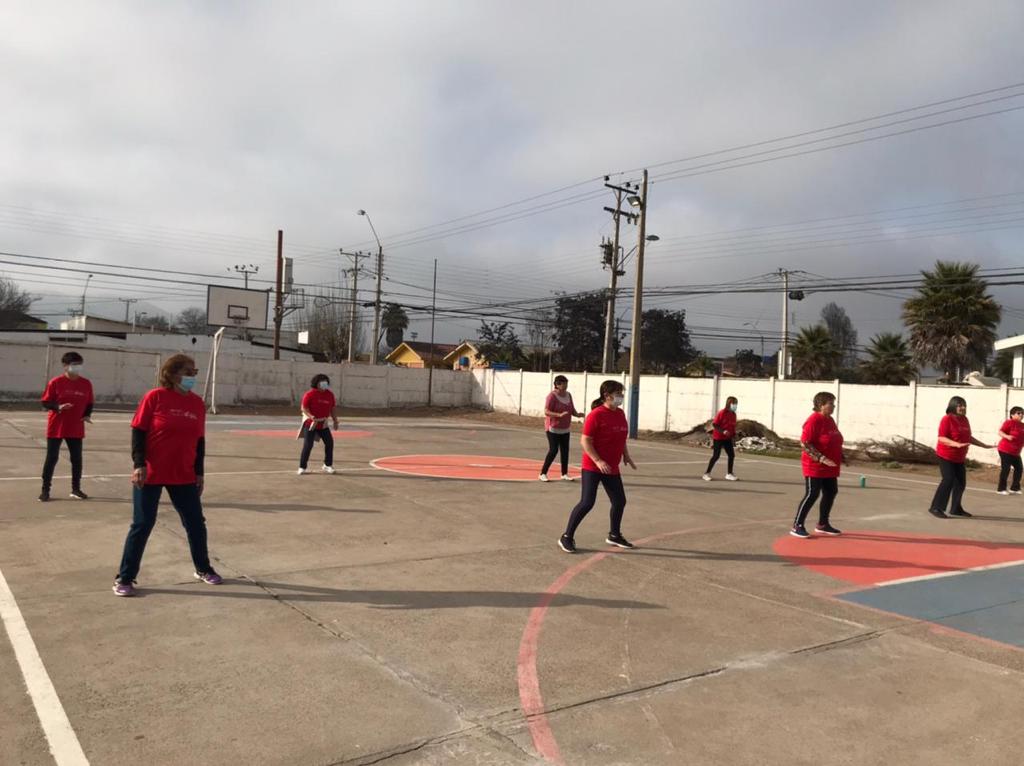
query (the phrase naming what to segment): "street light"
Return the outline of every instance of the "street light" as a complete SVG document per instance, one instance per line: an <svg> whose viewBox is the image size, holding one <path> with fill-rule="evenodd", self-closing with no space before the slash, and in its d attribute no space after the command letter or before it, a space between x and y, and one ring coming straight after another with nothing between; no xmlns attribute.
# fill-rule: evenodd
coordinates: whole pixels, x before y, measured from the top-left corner
<svg viewBox="0 0 1024 766"><path fill-rule="evenodd" d="M376 296L374 304L374 322L372 338L371 355L370 364L378 364L382 285L382 262L383 258L382 245L369 215L365 210L359 209L356 214L366 217L378 246L376 284Z"/></svg>
<svg viewBox="0 0 1024 766"><path fill-rule="evenodd" d="M81 308L80 312L83 319L83 328L84 330L86 293L90 280L95 276L91 273L87 275L83 289L81 301Z"/></svg>
<svg viewBox="0 0 1024 766"><path fill-rule="evenodd" d="M623 265L626 260L637 251L639 245L637 244L632 247L619 261L619 266ZM660 240L660 236L652 234L643 238L648 242L656 242ZM624 274L624 270L619 273L620 276Z"/></svg>

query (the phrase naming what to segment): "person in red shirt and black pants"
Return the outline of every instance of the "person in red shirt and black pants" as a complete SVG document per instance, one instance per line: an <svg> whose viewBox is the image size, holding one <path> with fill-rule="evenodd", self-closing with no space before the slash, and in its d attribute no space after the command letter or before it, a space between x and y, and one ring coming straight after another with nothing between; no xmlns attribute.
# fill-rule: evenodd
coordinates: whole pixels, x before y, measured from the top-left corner
<svg viewBox="0 0 1024 766"><path fill-rule="evenodd" d="M207 543L207 530L200 497L204 487L205 429L205 406L201 398L192 392L197 373L194 360L187 355L177 354L168 358L161 367L158 387L149 391L142 399L132 420L133 500L133 520L128 533L118 574L112 589L117 596L135 596L135 583L149 536L156 523L159 501L165 487L186 531L196 579L211 585L220 585L223 581L210 564Z"/></svg>
<svg viewBox="0 0 1024 766"><path fill-rule="evenodd" d="M950 507L948 515L952 517L968 518L973 516L963 508L961 502L966 486L966 469L965 464L969 447L973 445L988 449L992 448L973 437L969 421L966 416L967 404L963 397L955 396L950 399L946 409L946 415L940 420L936 450L939 460L941 479L935 493L928 512L937 518L947 518L946 509L948 502Z"/></svg>
<svg viewBox="0 0 1024 766"><path fill-rule="evenodd" d="M304 441L300 456L300 462L297 474L302 475L307 473L308 462L316 439L323 440L325 457L321 471L330 474L336 473L333 467L333 458L334 438L326 422L330 418L333 422L333 426L336 431L339 425L335 410L336 400L330 389L330 380L326 374L317 374L311 379L310 388L304 395L301 402L301 409L304 420L299 435Z"/></svg>
<svg viewBox="0 0 1024 766"><path fill-rule="evenodd" d="M733 474L735 455L733 443L737 418L738 398L730 396L726 401L726 407L719 411L712 422L713 453L706 470L702 477L704 481L712 481L711 472L718 460L722 451L726 451L727 459L727 472L725 479L729 481L736 481L737 477Z"/></svg>
<svg viewBox="0 0 1024 766"><path fill-rule="evenodd" d="M1001 463L1001 468L997 488L997 493L1002 495L1013 494L1021 494L1022 461L1021 452L1024 445L1024 424L1022 420L1024 416L1024 408L1014 407L1009 410L1009 417L999 429L1000 441L997 446ZM1012 467L1014 476L1008 492L1007 490L1007 480Z"/></svg>
<svg viewBox="0 0 1024 766"><path fill-rule="evenodd" d="M558 540L559 547L566 553L576 553L574 534L579 525L595 504L598 486L603 486L611 502L610 517L610 531L606 539L608 544L623 548L635 547L621 534L621 523L626 503L626 498L619 467L622 462L636 469L627 449L628 424L622 408L624 387L620 381L605 380L600 387L600 398L594 401L590 412L585 419L581 444L583 450L581 499L571 512L565 532Z"/></svg>
<svg viewBox="0 0 1024 766"><path fill-rule="evenodd" d="M94 404L93 388L89 380L80 375L84 361L79 353L73 351L64 354L61 359L64 370L63 374L49 381L41 398L42 406L49 411L46 430L47 448L42 474L42 488L38 499L42 502L49 501L53 475L58 460L62 441L67 444L72 470L72 481L71 498L82 500L88 499L81 486L83 467L83 442L85 435L85 422L90 422Z"/></svg>
<svg viewBox="0 0 1024 766"><path fill-rule="evenodd" d="M802 454L801 459L805 482L805 494L798 507L796 516L790 535L806 540L811 537L805 526L806 518L820 495L819 520L814 532L818 534L836 536L842 532L830 524L830 513L838 491L838 479L843 458L843 438L832 416L835 409L836 396L829 392L819 392L813 399L814 413L804 422L801 438Z"/></svg>

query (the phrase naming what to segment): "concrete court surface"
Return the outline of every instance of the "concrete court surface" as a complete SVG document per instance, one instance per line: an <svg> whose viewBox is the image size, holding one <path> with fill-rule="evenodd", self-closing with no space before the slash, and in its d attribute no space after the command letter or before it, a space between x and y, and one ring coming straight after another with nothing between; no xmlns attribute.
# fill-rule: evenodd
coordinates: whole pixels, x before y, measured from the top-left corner
<svg viewBox="0 0 1024 766"><path fill-rule="evenodd" d="M144 560L137 599L116 599L109 590L130 518L128 413L99 412L87 436L85 502L67 500L68 464L63 453L51 504L37 503L44 415L31 411L0 415L0 567L56 695L39 703L47 715L64 710L73 738L90 764L617 764L842 764L1017 765L1024 750L1024 619L1024 497L1000 497L976 484L965 497L975 520L936 520L924 513L933 487L929 476L872 471L861 489L857 472L844 476L832 521L848 535L801 542L785 535L803 486L796 461L738 458L736 482L701 480L707 452L643 442L630 446L640 471L626 471L625 535L643 544L631 552L606 548L607 506L603 496L576 536L581 552L569 557L554 546L581 485L536 482L536 464L515 471L516 459L540 461L546 445L542 432L456 420L393 417L345 419L335 461L339 474L297 476L296 419L220 415L209 419L205 507L215 565L228 581L218 588L195 583L180 523L166 498ZM8 623L0 638L0 764L83 763L51 752L14 651ZM502 482L405 474L370 466L375 458L461 454L465 465L502 476ZM957 584L988 572L999 573L995 589ZM914 614L916 581L928 588L927 607ZM910 587L908 598L869 595ZM460 462L419 458L424 466Z"/></svg>

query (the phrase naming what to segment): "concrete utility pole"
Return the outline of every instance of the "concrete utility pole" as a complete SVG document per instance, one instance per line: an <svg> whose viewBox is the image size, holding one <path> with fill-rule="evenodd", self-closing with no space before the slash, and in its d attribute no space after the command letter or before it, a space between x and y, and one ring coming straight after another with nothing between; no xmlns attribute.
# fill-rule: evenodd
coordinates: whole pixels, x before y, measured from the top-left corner
<svg viewBox="0 0 1024 766"><path fill-rule="evenodd" d="M118 298L118 301L125 303L125 323L128 324L130 317L130 306L139 300L135 298Z"/></svg>
<svg viewBox="0 0 1024 766"><path fill-rule="evenodd" d="M788 334L789 312L789 271L780 268L779 272L783 279L783 304L782 327L782 339L778 359L778 380L786 380L788 364Z"/></svg>
<svg viewBox="0 0 1024 766"><path fill-rule="evenodd" d="M358 301L357 297L359 265L359 259L369 257L368 255L360 252L354 253L347 253L343 250L338 250L341 255L352 258L353 262L353 267L345 271L353 273L353 279L351 291L351 301L348 337L348 349L347 360L354 363L356 359L355 341L356 335L357 311Z"/></svg>
<svg viewBox="0 0 1024 766"><path fill-rule="evenodd" d="M432 379L435 343L436 294L437 274L437 258L434 259L433 278L432 300L431 309L431 327L430 348L428 360L428 396L427 407L432 406Z"/></svg>
<svg viewBox="0 0 1024 766"><path fill-rule="evenodd" d="M639 206L639 228L632 324L630 358L629 437L635 439L638 431L639 398L640 378L642 306L643 286L643 276L648 200L648 170L644 168L641 194L639 198L633 197L630 202Z"/></svg>
<svg viewBox="0 0 1024 766"><path fill-rule="evenodd" d="M383 254L382 245L368 213L362 209L357 211L357 214L366 217L378 246L376 276L376 295L374 307L374 316L373 335L371 349L371 364L377 365L379 356L379 344L382 298Z"/></svg>
<svg viewBox="0 0 1024 766"><path fill-rule="evenodd" d="M81 300L81 304L80 313L83 318L83 330L84 328L84 318L86 314L86 293L89 283L93 277L93 274L88 274L84 284L82 296Z"/></svg>
<svg viewBox="0 0 1024 766"><path fill-rule="evenodd" d="M606 187L614 189L616 196L616 204L613 212L614 226L614 235L611 245L611 257L608 262L610 273L609 291L607 300L604 345L602 359L602 373L609 373L613 365L614 343L614 322L617 285L617 280L620 271L619 255L620 219L623 215L630 216L630 214L621 211L623 192L622 188L612 186L606 183Z"/></svg>
<svg viewBox="0 0 1024 766"><path fill-rule="evenodd" d="M280 360L280 338L284 313L283 292L282 286L284 265L283 250L283 230L277 230L277 250L276 269L274 319L273 354L274 360Z"/></svg>

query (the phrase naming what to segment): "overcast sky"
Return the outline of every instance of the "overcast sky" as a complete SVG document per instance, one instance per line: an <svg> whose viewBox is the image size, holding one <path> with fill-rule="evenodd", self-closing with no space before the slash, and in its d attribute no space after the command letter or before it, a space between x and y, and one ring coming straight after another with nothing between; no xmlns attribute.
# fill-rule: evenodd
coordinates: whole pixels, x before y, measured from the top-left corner
<svg viewBox="0 0 1024 766"><path fill-rule="evenodd" d="M775 144L670 166L665 163L1024 82L1024 5L1019 0L958 2L429 2L8 2L0 6L0 251L227 276L234 264L255 263L271 278L277 229L283 229L298 283L340 286L338 247L370 249L372 236L360 208L368 210L385 246L385 298L416 305L428 304L432 261L438 259L439 306L545 298L607 284L597 246L611 232L610 195L572 198L601 190L600 176L633 181L642 167L652 167L648 230L663 239L648 250L647 287L742 281L783 267L831 277L912 273L942 258L959 258L992 268L1022 265L1024 109L860 144L676 179L665 174L786 145ZM687 309L690 325L779 333L778 295L653 299L648 305ZM204 277L184 276L198 286L135 282L98 274L89 288L89 313L123 317L122 297L139 297L150 311L175 311L205 302ZM793 307L797 327L814 321L829 299L845 306L864 342L876 332L899 329L899 295L813 294ZM1024 105L1024 87L789 141L801 142L915 118L843 141ZM55 315L79 300L84 274L0 263L0 269L41 298L32 310ZM583 182L581 186L462 222L473 230L418 242L413 231ZM1024 332L1024 301L1017 286L995 290L1007 308L1000 334ZM478 320L442 320L438 341L475 337ZM698 342L719 354L757 342ZM410 329L425 340L430 322L418 317ZM623 227L624 246L633 247L637 229ZM516 220L483 227L501 212ZM962 109L920 120L923 113Z"/></svg>

